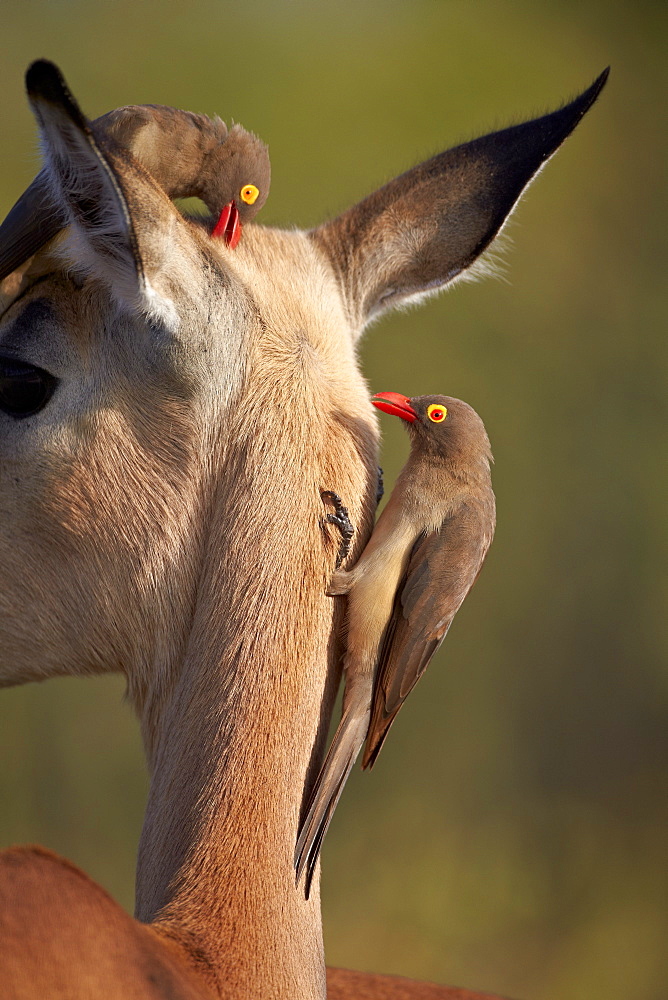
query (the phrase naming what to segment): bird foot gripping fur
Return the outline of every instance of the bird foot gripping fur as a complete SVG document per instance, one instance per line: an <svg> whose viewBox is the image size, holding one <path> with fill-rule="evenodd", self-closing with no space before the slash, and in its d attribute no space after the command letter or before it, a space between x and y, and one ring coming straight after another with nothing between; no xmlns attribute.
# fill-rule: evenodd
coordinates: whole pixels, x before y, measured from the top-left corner
<svg viewBox="0 0 668 1000"><path fill-rule="evenodd" d="M384 495L384 474L383 470L379 465L378 470L377 490L376 495L376 504L379 504Z"/></svg>
<svg viewBox="0 0 668 1000"><path fill-rule="evenodd" d="M334 508L334 513L327 513L326 521L338 527L342 537L335 565L337 570L349 554L351 541L354 534L354 528L350 520L348 511L338 494L328 489L320 493L322 501L331 503Z"/></svg>

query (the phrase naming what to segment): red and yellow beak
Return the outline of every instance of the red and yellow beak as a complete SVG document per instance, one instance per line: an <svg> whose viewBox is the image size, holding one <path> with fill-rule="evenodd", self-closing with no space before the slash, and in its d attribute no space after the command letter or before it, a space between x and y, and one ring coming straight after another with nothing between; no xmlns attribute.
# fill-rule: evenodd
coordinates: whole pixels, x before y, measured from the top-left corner
<svg viewBox="0 0 668 1000"><path fill-rule="evenodd" d="M371 401L374 406L387 413L398 416L408 422L413 422L417 419L418 415L410 404L410 399L402 395L392 392L382 392L374 395Z"/></svg>
<svg viewBox="0 0 668 1000"><path fill-rule="evenodd" d="M222 237L230 248L233 249L237 246L241 235L241 225L239 217L239 213L234 199L223 207L218 220L212 232L212 237Z"/></svg>

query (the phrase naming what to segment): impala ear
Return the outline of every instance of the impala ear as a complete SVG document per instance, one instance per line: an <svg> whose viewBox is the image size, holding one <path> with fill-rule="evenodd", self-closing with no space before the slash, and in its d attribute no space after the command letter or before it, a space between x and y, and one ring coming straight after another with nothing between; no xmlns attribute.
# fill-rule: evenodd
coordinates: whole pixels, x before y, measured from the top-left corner
<svg viewBox="0 0 668 1000"><path fill-rule="evenodd" d="M58 67L41 59L30 66L26 75L26 85L31 105L40 127L45 163L39 182L51 195L50 201L62 207L70 226L59 248L68 263L103 280L121 304L172 325L176 324L176 313L171 300L153 287L152 280L164 270L170 255L178 214L163 191L132 157L111 140L96 135L70 93ZM39 205L31 203L25 211L39 211Z"/></svg>
<svg viewBox="0 0 668 1000"><path fill-rule="evenodd" d="M354 325L360 330L367 321L384 309L439 290L471 267L496 236L529 183L565 139L595 101L608 76L607 68L589 88L571 103L548 115L483 137L447 151L405 173L377 191L333 221L313 231L311 237L327 252L343 285Z"/></svg>

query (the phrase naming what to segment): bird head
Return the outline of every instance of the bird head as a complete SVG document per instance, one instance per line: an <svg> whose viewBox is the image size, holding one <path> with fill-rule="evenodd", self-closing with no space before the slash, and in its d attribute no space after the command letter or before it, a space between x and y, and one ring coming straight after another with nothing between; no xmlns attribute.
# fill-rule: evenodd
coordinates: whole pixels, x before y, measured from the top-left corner
<svg viewBox="0 0 668 1000"><path fill-rule="evenodd" d="M374 395L371 401L373 405L385 412L398 416L405 421L413 446L449 458L477 455L492 461L491 449L483 422L474 409L467 403L456 398L442 395L427 395L411 398L392 392L382 392Z"/></svg>
<svg viewBox="0 0 668 1000"><path fill-rule="evenodd" d="M219 154L216 173L208 179L209 196L202 199L208 204L219 204L223 207L212 233L213 237L222 237L232 249L236 246L240 237L242 224L250 221L264 205L269 193L271 170L267 147L262 141L236 123L230 130Z"/></svg>
<svg viewBox="0 0 668 1000"><path fill-rule="evenodd" d="M249 222L265 204L269 193L271 174L270 163L267 146L256 136L246 130L236 123L230 128L223 150L227 175L224 186L230 191L239 213L241 223Z"/></svg>

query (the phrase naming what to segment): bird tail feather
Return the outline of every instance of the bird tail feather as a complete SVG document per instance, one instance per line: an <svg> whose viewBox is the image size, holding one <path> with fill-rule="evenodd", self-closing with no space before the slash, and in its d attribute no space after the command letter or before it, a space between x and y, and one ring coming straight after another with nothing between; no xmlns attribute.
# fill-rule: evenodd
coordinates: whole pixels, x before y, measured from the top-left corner
<svg viewBox="0 0 668 1000"><path fill-rule="evenodd" d="M356 718L357 713L352 711L344 713L314 787L305 818L298 836L294 858L297 883L305 870L305 894L308 899L315 868L323 841L347 779L364 742L369 724L369 709Z"/></svg>

